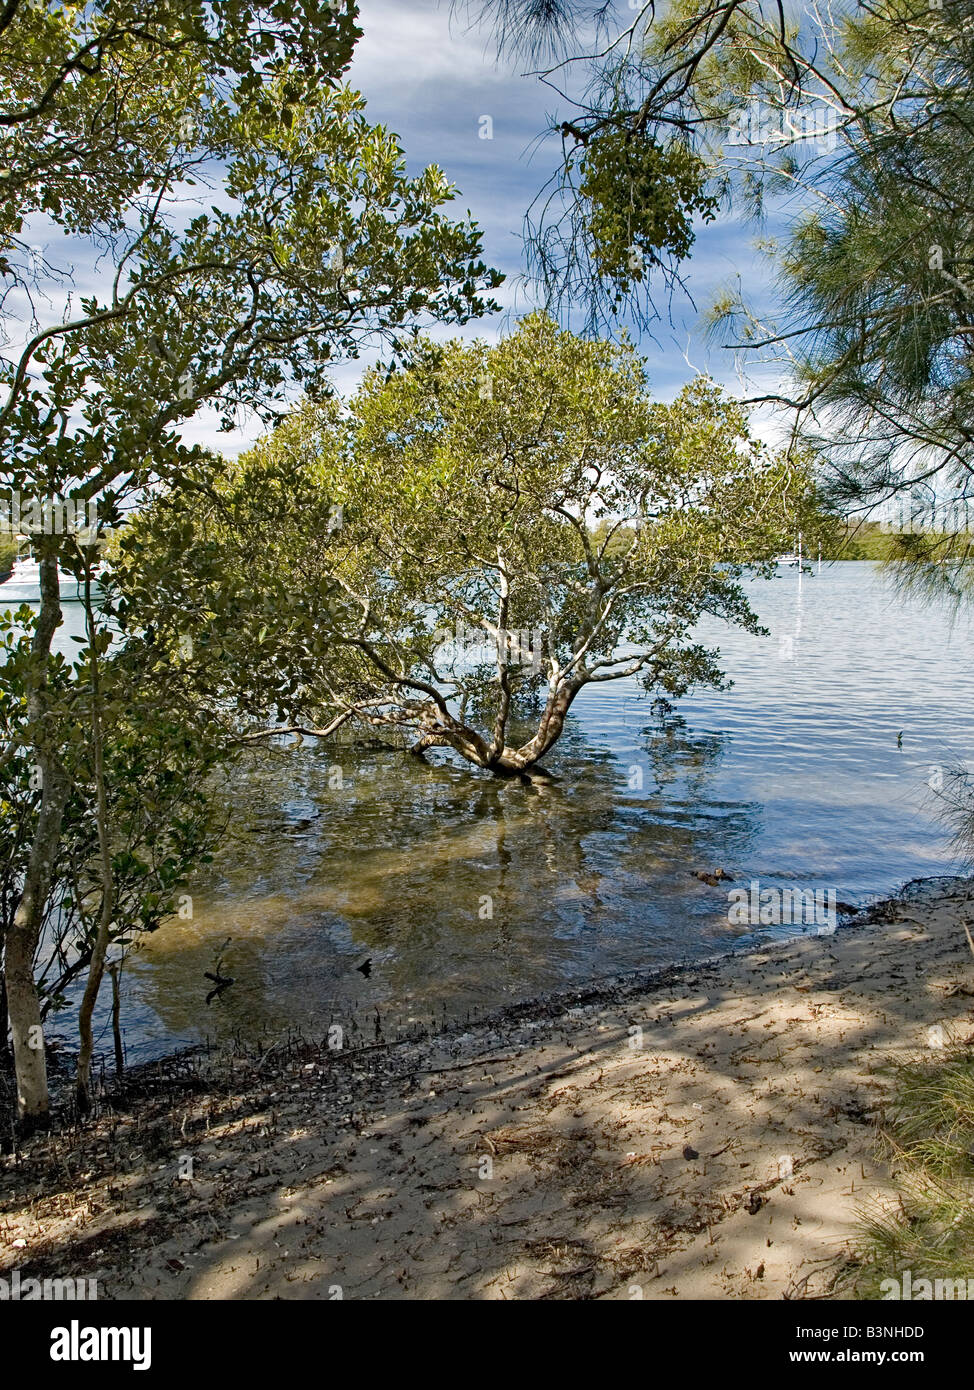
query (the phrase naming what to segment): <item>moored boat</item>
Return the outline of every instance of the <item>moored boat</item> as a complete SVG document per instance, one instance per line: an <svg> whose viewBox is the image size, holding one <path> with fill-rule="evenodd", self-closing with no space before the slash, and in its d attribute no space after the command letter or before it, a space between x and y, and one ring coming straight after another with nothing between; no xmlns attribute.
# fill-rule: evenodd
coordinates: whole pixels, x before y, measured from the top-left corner
<svg viewBox="0 0 974 1390"><path fill-rule="evenodd" d="M34 558L20 557L15 561L9 577L0 585L0 610L26 603L37 603L41 602L39 564ZM59 594L62 602L78 602L83 600L83 589L81 583L73 576L59 570Z"/></svg>

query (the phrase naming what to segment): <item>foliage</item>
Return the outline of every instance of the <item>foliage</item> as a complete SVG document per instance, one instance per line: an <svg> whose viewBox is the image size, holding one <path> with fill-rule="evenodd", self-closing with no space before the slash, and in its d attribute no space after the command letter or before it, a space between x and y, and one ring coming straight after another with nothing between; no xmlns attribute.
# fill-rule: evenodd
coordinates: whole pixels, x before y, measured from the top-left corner
<svg viewBox="0 0 974 1390"><path fill-rule="evenodd" d="M847 1292L862 1298L882 1297L881 1282L910 1272L915 1292L919 1279L961 1281L963 1298L967 1296L966 1282L974 1260L974 1160L974 1066L966 1050L958 1050L931 1061L898 1067L893 1079L893 1098L885 1121L883 1148L895 1171L900 1203L886 1210L863 1213L854 1262L846 1269L843 1282Z"/></svg>
<svg viewBox="0 0 974 1390"><path fill-rule="evenodd" d="M111 943L120 951L175 911L188 872L207 859L220 828L209 813L210 774L225 755L222 725L195 712L193 721L183 713L191 699L186 675L153 669L144 644L129 640L101 665L103 710L109 733L105 757L113 838L114 920ZM72 660L56 654L49 657L48 684L62 728L72 787L53 873L57 888L46 904L38 954L37 977L42 1013L66 1006L65 990L87 968L102 890L96 829L91 741L87 736L90 690L86 681L91 649L82 643ZM0 615L0 638L4 647L0 700L0 940L11 927L23 883L41 799L29 729L27 693L32 664L30 643L37 615L25 605L14 615Z"/></svg>
<svg viewBox="0 0 974 1390"><path fill-rule="evenodd" d="M703 191L708 174L704 162L677 139L666 146L625 129L608 131L585 147L580 164L579 196L589 204L588 228L593 244L593 260L598 276L614 281L620 300L666 252L679 261L688 255L694 240L691 217L696 213L706 221L714 218L717 198Z"/></svg>
<svg viewBox="0 0 974 1390"><path fill-rule="evenodd" d="M320 83L330 84L347 68L358 35L355 5L296 0L294 4L190 0L95 0L88 4L51 5L9 0L0 17L0 172L4 194L0 214L0 252L10 252L27 216L41 211L77 236L117 233L125 226L127 206L147 193L150 198L174 178L185 177L213 145L201 130L208 121L234 109L272 120L278 116L275 82L291 104L302 101ZM6 262L3 273L14 274L14 262Z"/></svg>
<svg viewBox="0 0 974 1390"><path fill-rule="evenodd" d="M739 581L747 568L769 573L793 531L815 512L806 470L770 454L748 435L745 414L704 379L690 385L672 405L655 404L647 395L644 365L630 345L582 340L534 314L499 345L419 342L403 371L370 371L345 414L309 403L235 466L218 486L222 509L209 512L194 547L212 555L211 590L273 594L276 622L265 613L257 644L252 643L256 613L233 625L250 652L239 657L249 683L258 652L269 656L265 705L284 726L321 731L351 720L413 740L414 752L445 746L476 765L504 775L528 771L555 745L575 695L588 683L638 674L647 688L677 694L700 682L722 682L715 654L693 641L693 624L706 612L759 631ZM291 480L285 495L296 500L260 515L250 501L277 470ZM138 527L157 574L165 567L165 534L156 509ZM509 731L541 697L532 736L510 744ZM342 524L333 531L323 525L323 510L338 508ZM319 504L301 502L318 487Z"/></svg>
<svg viewBox="0 0 974 1390"><path fill-rule="evenodd" d="M848 11L817 7L800 13L750 0L677 0L663 10L651 3L592 7L567 0L545 7L528 0L486 0L475 9L509 46L521 31L526 48L535 47L541 25L567 42L574 70L586 60L589 82L572 118L559 127L567 146L560 178L527 219L533 262L549 300L572 314L583 301L591 321L628 315L643 324L656 314L657 277L636 274L619 248L631 201L627 165L634 147L648 154L682 145L700 162L689 185L677 188L675 211L692 212L694 196L721 197L761 228L770 212L783 223L781 235L764 240L774 301L757 309L737 291L722 292L712 310L712 328L735 353L742 371L773 367L782 384L761 397L791 414L791 431L821 457L834 509L863 515L900 494L926 492L929 536L914 535L898 546L900 580L952 599L970 593L970 531L942 516L948 505L972 498L971 304L974 297L971 184L970 93L974 70L974 1L889 0ZM611 254L593 254L576 167L580 158L616 170L603 181L601 214L610 229ZM666 197L666 179L655 179L654 196Z"/></svg>
<svg viewBox="0 0 974 1390"><path fill-rule="evenodd" d="M173 5L136 0L50 7L14 2L0 14L0 170L5 196L0 221L0 324L7 350L0 361L0 466L3 485L28 495L94 502L101 527L117 525L128 507L160 487L193 487L207 467L206 452L185 442L182 428L205 405L229 431L247 410L270 422L299 388L315 399L329 395L332 364L372 343L392 343L436 319L460 324L494 306L486 296L501 278L480 262L478 228L443 214L454 192L436 167L409 177L397 138L367 121L361 96L339 84L357 34L352 6L312 3ZM109 747L103 710L133 661L146 679L159 676L159 601L152 601L156 622L135 612L139 589L117 594L127 653L108 656L112 640L106 615L93 614L87 667L74 669L67 690L49 653L59 617L57 566L81 579L92 572L93 548L69 530L30 537L41 566L42 608L20 663L0 680L24 678L27 723L17 738L30 746L41 790L20 901L5 940L4 963L23 1112L42 1117L48 1108L42 1053L28 1042L39 1016L29 971L57 883L63 828L89 773L95 782L102 903L91 979L96 990L113 907L112 842L127 834L124 788L107 785L147 748L180 759L178 726L134 684L129 689L135 743ZM101 258L104 290L72 294L70 238L81 236ZM195 664L219 671L222 650L217 639ZM178 714L192 726L192 689L184 685ZM41 215L51 246L31 245ZM140 863L118 865L120 890ZM90 741L91 768L78 759L77 743ZM29 307L26 336L17 316L25 294ZM199 715L204 730L212 710L203 700ZM185 813L175 798L173 829ZM114 806L124 823L109 825Z"/></svg>

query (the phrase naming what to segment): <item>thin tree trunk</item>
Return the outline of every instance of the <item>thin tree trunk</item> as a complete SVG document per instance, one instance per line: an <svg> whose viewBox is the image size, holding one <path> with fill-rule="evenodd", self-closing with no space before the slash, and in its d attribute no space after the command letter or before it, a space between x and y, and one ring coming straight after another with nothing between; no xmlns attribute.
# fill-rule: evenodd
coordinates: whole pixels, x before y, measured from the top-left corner
<svg viewBox="0 0 974 1390"><path fill-rule="evenodd" d="M69 781L52 746L54 736L44 725L48 712L46 667L53 635L61 621L56 547L52 546L39 556L41 601L37 626L32 637L32 666L28 696L28 716L33 730L35 763L41 778L41 803L21 896L5 945L4 968L16 1074L18 1124L23 1133L48 1125L49 1099L39 998L34 977L34 964L45 908L50 894L65 809L70 791Z"/></svg>
<svg viewBox="0 0 974 1390"><path fill-rule="evenodd" d="M104 889L98 929L83 997L79 1010L79 1024L80 1046L76 1077L76 1098L80 1114L87 1114L91 1108L90 1085L90 1070L94 1047L92 1019L104 973L112 919L112 893L106 884Z"/></svg>
<svg viewBox="0 0 974 1390"><path fill-rule="evenodd" d="M503 553L498 549L499 604L497 623L497 660L499 691L499 703L494 725L492 740L488 752L489 764L494 762L504 750L511 698L507 625L509 612L509 578Z"/></svg>
<svg viewBox="0 0 974 1390"><path fill-rule="evenodd" d="M85 585L85 600L90 656L91 700L91 731L94 779L96 792L96 819L101 865L102 887L98 929L92 953L86 986L79 1011L80 1048L76 1079L76 1097L79 1111L85 1115L91 1109L90 1086L90 1069L94 1046L92 1018L104 973L114 911L114 884L112 867L107 798L105 784L101 708L101 691L95 625L91 605L90 570L86 568Z"/></svg>
<svg viewBox="0 0 974 1390"><path fill-rule="evenodd" d="M124 1053L120 1022L120 976L121 964L117 960L109 967L112 983L112 1024L115 1058L115 1070L117 1080L122 1078L124 1071Z"/></svg>
<svg viewBox="0 0 974 1390"><path fill-rule="evenodd" d="M6 932L0 928L0 1064L8 1063L9 1044L8 1040L9 1020L7 1005L6 985L4 973L4 948Z"/></svg>

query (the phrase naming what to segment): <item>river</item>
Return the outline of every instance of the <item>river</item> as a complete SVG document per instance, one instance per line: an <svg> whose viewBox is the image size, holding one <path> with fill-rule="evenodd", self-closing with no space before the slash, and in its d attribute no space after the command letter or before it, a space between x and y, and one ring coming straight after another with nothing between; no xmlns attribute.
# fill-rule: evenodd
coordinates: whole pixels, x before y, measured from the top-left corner
<svg viewBox="0 0 974 1390"><path fill-rule="evenodd" d="M396 1024L452 1019L615 971L714 954L752 930L729 922L728 891L737 884L832 890L840 901L861 904L915 877L955 872L961 867L935 791L941 776L965 760L974 746L974 674L970 621L895 595L873 564L847 561L801 577L793 569L752 587L753 603L772 635L761 639L713 625L700 631L720 647L732 690L696 692L662 716L633 681L589 687L577 701L564 737L547 764L560 780L546 787L497 782L440 757L427 766L396 753L308 745L271 751L235 787L236 818L230 840L192 885L193 920L168 922L131 956L124 972L123 1019L130 1062L202 1039L276 1033L286 1026L319 1033L330 1023L371 1031L377 1009L385 1037ZM208 1006L206 972L229 937L222 966L235 982ZM66 651L80 611L69 607L60 638ZM734 882L711 885L695 876L719 868ZM762 934L777 936L815 928L775 926ZM108 1051L104 1006L97 1022Z"/></svg>

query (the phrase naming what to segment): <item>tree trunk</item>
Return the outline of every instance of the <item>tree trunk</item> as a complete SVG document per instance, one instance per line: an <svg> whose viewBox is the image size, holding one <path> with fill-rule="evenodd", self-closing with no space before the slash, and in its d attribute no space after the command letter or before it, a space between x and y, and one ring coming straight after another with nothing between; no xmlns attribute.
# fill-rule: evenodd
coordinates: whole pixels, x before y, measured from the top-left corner
<svg viewBox="0 0 974 1390"><path fill-rule="evenodd" d="M80 1114L87 1114L91 1108L90 1085L90 1070L94 1047L92 1017L104 974L114 912L114 883L111 859L110 830L104 766L104 754L101 715L101 690L94 616L91 604L90 571L86 571L85 586L85 599L90 659L91 693L91 732L96 803L95 807L102 881L98 929L92 952L88 977L79 1012L80 1049L76 1077L76 1098Z"/></svg>
<svg viewBox="0 0 974 1390"><path fill-rule="evenodd" d="M122 1038L120 1019L120 962L116 961L109 967L112 983L112 1024L115 1059L115 1070L116 1078L120 1080L124 1073L124 1050Z"/></svg>
<svg viewBox="0 0 974 1390"><path fill-rule="evenodd" d="M34 954L31 930L13 930L5 954L5 976L14 1052L18 1124L22 1133L27 1134L47 1124L49 1105L43 1033L41 1026L39 1002L33 976Z"/></svg>
<svg viewBox="0 0 974 1390"><path fill-rule="evenodd" d="M21 896L5 944L4 969L13 1046L17 1093L17 1119L22 1133L47 1126L49 1113L46 1061L38 995L34 978L34 963L46 904L50 893L63 818L70 790L68 779L51 745L52 735L44 726L47 709L47 661L54 632L61 621L56 548L52 547L40 557L41 609L32 640L32 668L27 711L33 731L35 761L41 780L41 804Z"/></svg>
<svg viewBox="0 0 974 1390"><path fill-rule="evenodd" d="M80 1046L76 1077L76 1097L79 1113L86 1114L91 1110L90 1082L90 1070L94 1047L92 1020L94 1009L103 978L110 937L112 910L112 897L109 889L103 888L103 904L94 948L92 954L86 986L79 1011L79 1024Z"/></svg>
<svg viewBox="0 0 974 1390"><path fill-rule="evenodd" d="M503 773L526 773L541 760L560 738L568 712L579 688L577 684L559 683L550 693L536 733L532 739L517 749L505 747L497 761L497 769Z"/></svg>
<svg viewBox="0 0 974 1390"><path fill-rule="evenodd" d="M0 932L0 1065L5 1065L8 1061L9 1044L8 1040L9 1020L7 1005L6 983L4 973L4 952L5 932Z"/></svg>
<svg viewBox="0 0 974 1390"><path fill-rule="evenodd" d="M40 1002L34 979L34 964L45 906L50 892L54 864L69 787L66 777L54 761L44 759L40 766L49 766L44 781L41 808L25 879L24 890L5 944L5 979L12 1036L17 1087L18 1120L25 1131L45 1126L49 1107L44 1043L40 1013Z"/></svg>
<svg viewBox="0 0 974 1390"><path fill-rule="evenodd" d="M51 764L45 777L41 808L25 880L24 890L5 946L5 974L8 1006L13 1042L17 1089L18 1119L25 1131L45 1126L49 1108L44 1040L41 1023L39 998L34 979L34 964L45 906L50 892L54 864L68 792L67 780L55 764Z"/></svg>
<svg viewBox="0 0 974 1390"><path fill-rule="evenodd" d="M497 737L503 733L509 707L509 698L502 689L502 705L503 719L495 722L494 741L490 744L476 731L458 719L444 716L441 711L432 708L421 725L420 736L408 750L415 756L423 758L427 749L438 746L449 747L475 765L502 777L511 778L529 774L560 738L565 721L574 699L584 682L559 680L550 692L535 735L526 743L517 748L496 746Z"/></svg>

